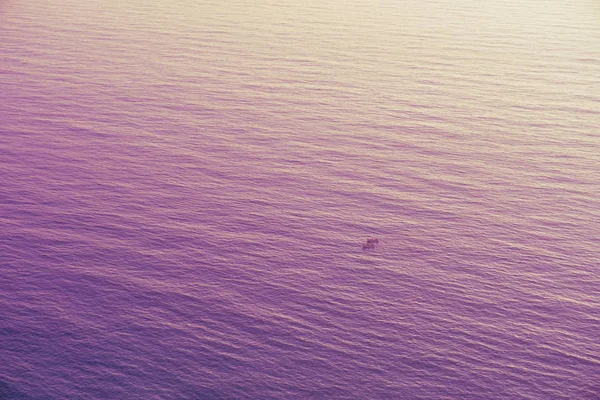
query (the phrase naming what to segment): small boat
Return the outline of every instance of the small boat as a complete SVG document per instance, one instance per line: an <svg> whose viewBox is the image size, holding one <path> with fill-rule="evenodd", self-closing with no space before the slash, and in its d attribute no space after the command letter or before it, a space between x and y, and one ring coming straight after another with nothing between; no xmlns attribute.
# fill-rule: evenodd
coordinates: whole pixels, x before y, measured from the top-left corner
<svg viewBox="0 0 600 400"><path fill-rule="evenodd" d="M361 246L364 251L369 250L373 250L375 249L375 245L379 243L378 238L369 238L365 241L367 242Z"/></svg>

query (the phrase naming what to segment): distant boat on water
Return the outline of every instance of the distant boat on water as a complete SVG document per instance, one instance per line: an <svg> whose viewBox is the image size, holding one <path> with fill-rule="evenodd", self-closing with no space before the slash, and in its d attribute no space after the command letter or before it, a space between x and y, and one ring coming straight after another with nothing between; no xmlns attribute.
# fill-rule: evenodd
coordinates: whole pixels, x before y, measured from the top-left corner
<svg viewBox="0 0 600 400"><path fill-rule="evenodd" d="M373 250L376 248L376 244L378 244L379 243L378 238L368 238L366 241L362 246L363 251L372 250Z"/></svg>

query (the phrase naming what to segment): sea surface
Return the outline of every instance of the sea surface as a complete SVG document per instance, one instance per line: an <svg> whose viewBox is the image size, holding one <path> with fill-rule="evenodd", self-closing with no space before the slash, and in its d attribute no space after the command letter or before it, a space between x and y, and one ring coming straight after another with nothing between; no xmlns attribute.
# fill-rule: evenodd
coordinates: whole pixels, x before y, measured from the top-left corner
<svg viewBox="0 0 600 400"><path fill-rule="evenodd" d="M0 400L55 400L346 399L587 400L600 400L600 3L595 0L230 0L43 0L0 0ZM374 249L362 249L368 238L379 239Z"/></svg>

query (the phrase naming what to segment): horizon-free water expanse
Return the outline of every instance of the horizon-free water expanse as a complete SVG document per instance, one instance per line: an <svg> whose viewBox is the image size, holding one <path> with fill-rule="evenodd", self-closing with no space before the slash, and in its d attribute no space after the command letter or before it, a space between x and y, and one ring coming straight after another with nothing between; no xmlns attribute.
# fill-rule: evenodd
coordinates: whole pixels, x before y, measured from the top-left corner
<svg viewBox="0 0 600 400"><path fill-rule="evenodd" d="M0 399L599 399L600 389L600 7L597 1L522 0L292 1L10 1L0 1ZM380 244L374 252L362 252L361 245L367 237L379 237Z"/></svg>

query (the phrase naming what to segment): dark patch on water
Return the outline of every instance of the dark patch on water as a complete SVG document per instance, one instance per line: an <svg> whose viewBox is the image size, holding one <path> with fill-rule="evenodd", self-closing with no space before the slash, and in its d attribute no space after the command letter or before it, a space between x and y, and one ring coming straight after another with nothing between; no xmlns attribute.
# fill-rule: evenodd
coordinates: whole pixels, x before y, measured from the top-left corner
<svg viewBox="0 0 600 400"><path fill-rule="evenodd" d="M18 391L14 389L8 384L5 382L0 381L0 400L33 400L33 398Z"/></svg>
<svg viewBox="0 0 600 400"><path fill-rule="evenodd" d="M209 388L201 387L202 388L197 388L193 390L185 396L182 400L229 400L230 398L214 390Z"/></svg>

